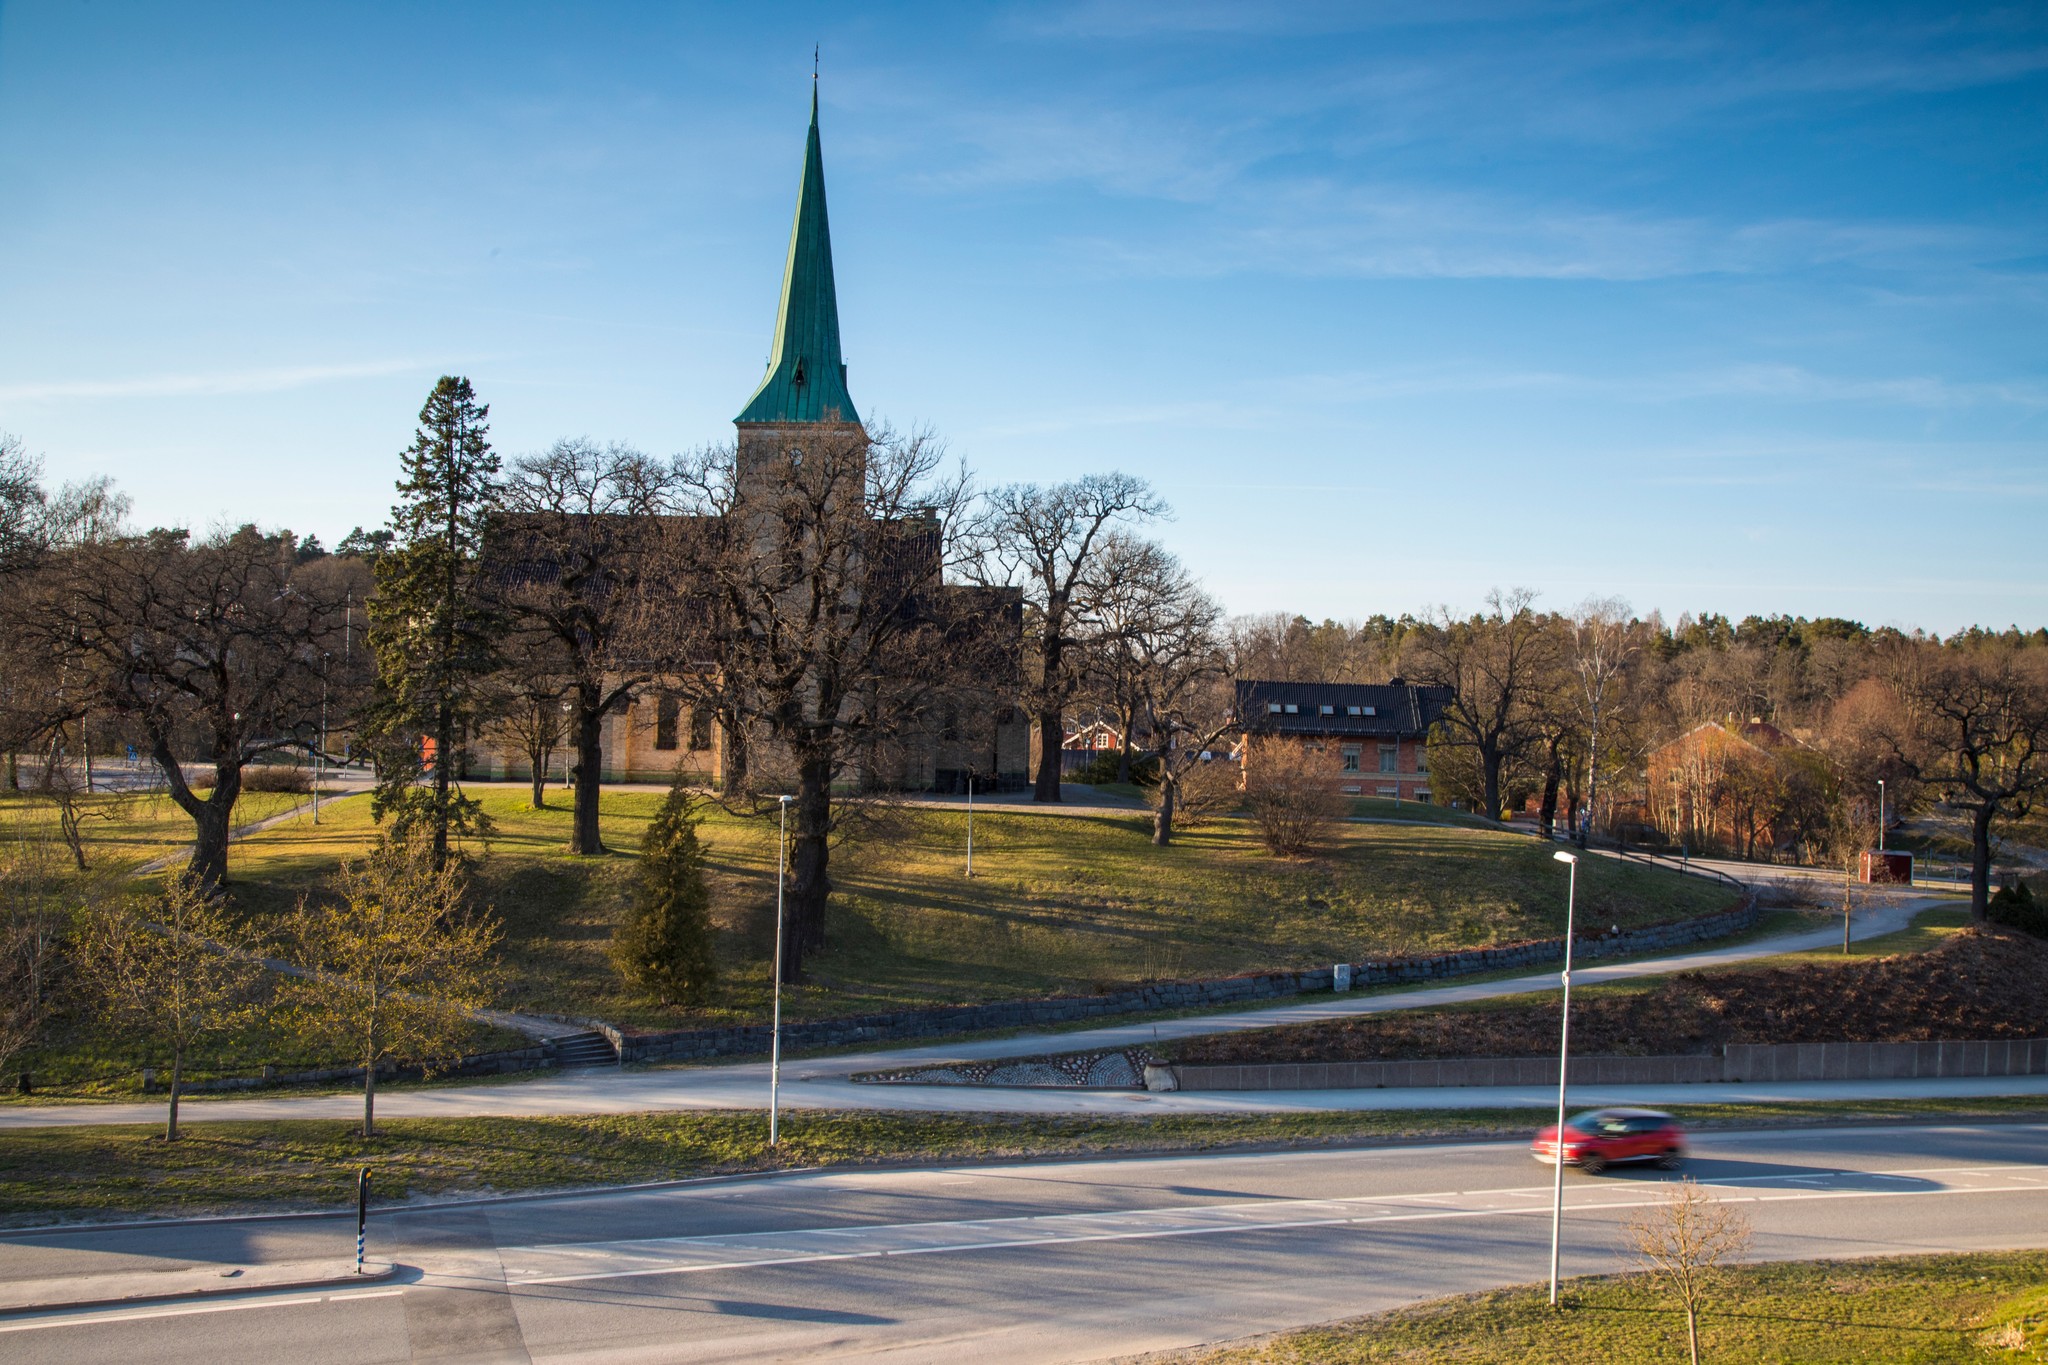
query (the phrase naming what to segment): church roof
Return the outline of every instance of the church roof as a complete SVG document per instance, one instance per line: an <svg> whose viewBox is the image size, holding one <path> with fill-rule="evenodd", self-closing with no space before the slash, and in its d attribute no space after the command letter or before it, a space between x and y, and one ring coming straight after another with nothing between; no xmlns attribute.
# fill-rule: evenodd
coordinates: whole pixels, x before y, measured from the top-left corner
<svg viewBox="0 0 2048 1365"><path fill-rule="evenodd" d="M737 419L736 423L855 422L860 421L846 387L841 351L818 122L818 98L814 87L806 152L782 289L779 313L768 373Z"/></svg>

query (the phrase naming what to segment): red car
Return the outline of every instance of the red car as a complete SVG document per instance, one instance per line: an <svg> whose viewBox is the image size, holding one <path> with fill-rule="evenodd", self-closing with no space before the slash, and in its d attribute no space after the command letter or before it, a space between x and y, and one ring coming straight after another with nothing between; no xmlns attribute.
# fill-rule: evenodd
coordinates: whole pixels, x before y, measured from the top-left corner
<svg viewBox="0 0 2048 1365"><path fill-rule="evenodd" d="M1626 1161L1650 1161L1666 1169L1676 1169L1685 1157L1684 1133L1668 1114L1644 1109L1616 1108L1585 1111L1565 1121L1561 1159L1589 1174L1598 1174L1611 1164ZM1557 1128L1546 1127L1535 1136L1531 1150L1536 1159L1548 1164L1560 1159Z"/></svg>

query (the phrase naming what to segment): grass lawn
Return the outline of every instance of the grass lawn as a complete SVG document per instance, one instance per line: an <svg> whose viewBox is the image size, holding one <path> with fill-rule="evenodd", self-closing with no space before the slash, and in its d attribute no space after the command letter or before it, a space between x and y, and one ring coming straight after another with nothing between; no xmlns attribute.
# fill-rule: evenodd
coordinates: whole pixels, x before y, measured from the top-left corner
<svg viewBox="0 0 2048 1365"><path fill-rule="evenodd" d="M163 793L98 793L80 798L81 831L90 868L127 870L191 844L194 824L181 808ZM59 821L54 801L28 792L0 792L0 839L43 838L56 840ZM311 796L301 793L253 792L240 795L234 812L237 826L254 823L303 805L310 811Z"/></svg>
<svg viewBox="0 0 2048 1365"><path fill-rule="evenodd" d="M964 810L895 808L834 853L835 898L826 951L811 960L811 983L785 996L785 1009L797 1019L941 1003L1089 992L1138 980L1210 976L1541 937L1562 932L1564 884L1546 849L1523 837L1465 828L1347 825L1338 830L1326 855L1294 863L1269 857L1239 822L1223 822L1153 848L1147 813L976 813L976 878L964 878ZM711 1000L694 1011L667 1011L625 993L604 954L629 890L633 850L660 800L657 792L609 792L604 801L603 835L619 857L580 860L564 853L570 816L564 797L540 812L527 809L523 789L474 787L499 828L480 871L481 888L506 922L507 1006L654 1027L766 1017L773 906L774 824L711 811L704 827L724 978ZM301 820L238 842L232 872L242 904L257 916L279 912L372 834L366 804L340 806L317 831ZM1629 926L1725 908L1726 889L1656 869L1596 859L1581 870L1581 922Z"/></svg>
<svg viewBox="0 0 2048 1365"><path fill-rule="evenodd" d="M1381 797L1358 797L1349 799L1349 813L1352 818L1375 820L1397 820L1449 825L1499 831L1499 825L1473 814L1430 803L1397 800Z"/></svg>
<svg viewBox="0 0 2048 1365"><path fill-rule="evenodd" d="M1716 1287L1714 1308L1702 1316L1702 1357L1720 1365L1883 1361L1896 1365L2041 1359L2048 1344L2048 1252L2031 1251L1752 1265L1727 1272ZM1373 1365L1429 1361L1450 1365L1585 1365L1589 1362L1683 1361L1686 1357L1684 1318L1670 1297L1643 1275L1619 1275L1571 1280L1564 1312L1549 1309L1545 1286L1530 1286L1433 1301L1402 1310L1215 1349L1178 1353L1164 1359L1213 1365Z"/></svg>
<svg viewBox="0 0 2048 1365"><path fill-rule="evenodd" d="M1401 1111L1123 1117L784 1112L782 1151L766 1148L766 1115L725 1111L529 1118L391 1119L367 1142L339 1119L236 1124L195 1121L201 1111L186 1110L187 1136L165 1144L156 1126L11 1129L0 1143L0 1221L21 1225L85 1217L193 1214L237 1209L334 1207L352 1199L354 1172L365 1163L375 1168L378 1201L613 1185L790 1167L962 1161L1266 1147L1304 1147L1444 1138L1520 1137L1546 1121L1541 1108L1437 1112ZM1695 1129L1822 1122L2042 1118L2048 1111L2038 1098L1679 1107L1671 1111Z"/></svg>

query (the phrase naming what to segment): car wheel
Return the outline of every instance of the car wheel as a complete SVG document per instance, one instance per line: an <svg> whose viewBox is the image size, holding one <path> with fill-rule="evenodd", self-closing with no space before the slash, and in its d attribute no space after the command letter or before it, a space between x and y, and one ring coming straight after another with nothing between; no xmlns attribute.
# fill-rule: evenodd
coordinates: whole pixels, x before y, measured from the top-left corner
<svg viewBox="0 0 2048 1365"><path fill-rule="evenodd" d="M1666 1170L1679 1170L1683 1163L1683 1153L1677 1149L1669 1149L1656 1161L1660 1168Z"/></svg>
<svg viewBox="0 0 2048 1365"><path fill-rule="evenodd" d="M1597 1153L1590 1153L1580 1158L1579 1167L1583 1173L1596 1176L1602 1173L1608 1165L1607 1158Z"/></svg>

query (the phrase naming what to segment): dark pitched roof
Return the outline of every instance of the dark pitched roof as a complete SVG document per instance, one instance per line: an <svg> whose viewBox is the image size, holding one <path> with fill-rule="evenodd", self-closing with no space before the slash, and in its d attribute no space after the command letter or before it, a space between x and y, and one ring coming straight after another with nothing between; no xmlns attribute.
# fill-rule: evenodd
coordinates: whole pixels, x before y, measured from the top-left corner
<svg viewBox="0 0 2048 1365"><path fill-rule="evenodd" d="M1426 734L1452 698L1452 689L1394 683L1382 685L1284 682L1251 680L1236 683L1235 706L1240 721L1250 733L1375 737L1419 737ZM1270 707L1277 705L1284 708L1276 714Z"/></svg>

